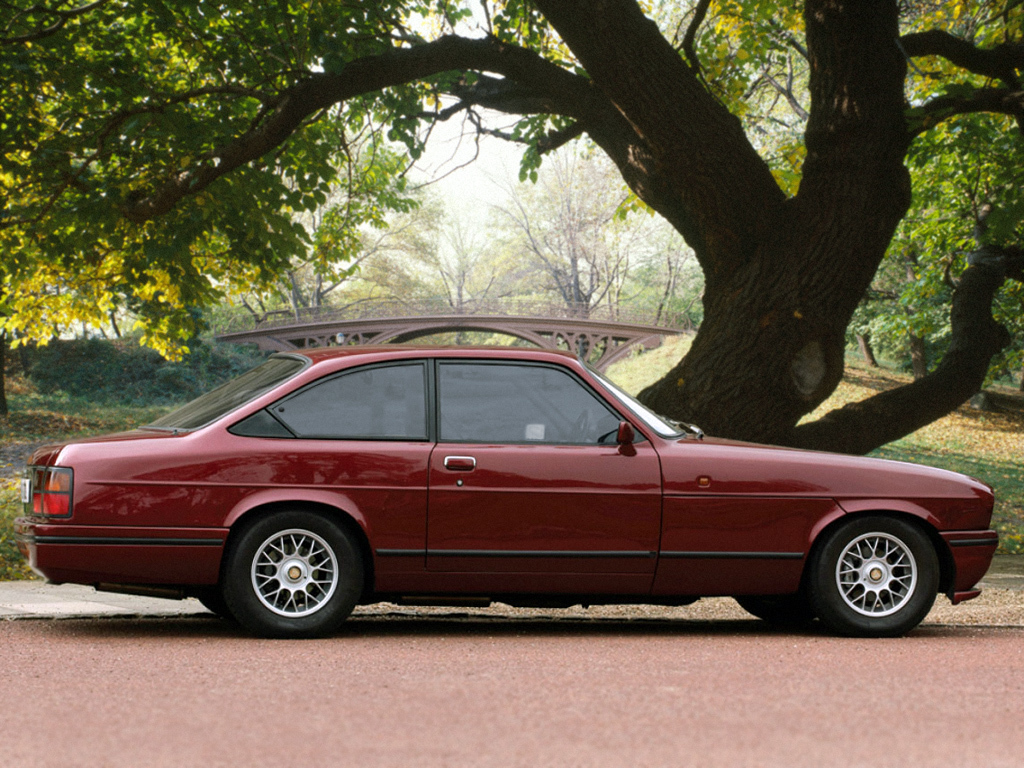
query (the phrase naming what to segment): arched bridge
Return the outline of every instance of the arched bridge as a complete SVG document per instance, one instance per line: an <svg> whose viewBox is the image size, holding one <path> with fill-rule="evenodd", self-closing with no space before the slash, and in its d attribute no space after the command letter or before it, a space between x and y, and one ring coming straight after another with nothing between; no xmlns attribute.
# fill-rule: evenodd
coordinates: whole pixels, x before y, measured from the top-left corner
<svg viewBox="0 0 1024 768"><path fill-rule="evenodd" d="M264 350L284 351L301 348L343 345L402 343L442 333L477 332L504 334L545 348L571 350L602 369L624 356L637 345L650 349L660 345L663 336L683 333L687 329L655 324L650 317L619 312L614 315L605 307L574 314L565 306L512 301L474 307L472 312L454 312L450 306L438 301L401 302L392 300L362 301L342 308L321 308L237 314L216 329L217 340L241 343L254 343Z"/></svg>

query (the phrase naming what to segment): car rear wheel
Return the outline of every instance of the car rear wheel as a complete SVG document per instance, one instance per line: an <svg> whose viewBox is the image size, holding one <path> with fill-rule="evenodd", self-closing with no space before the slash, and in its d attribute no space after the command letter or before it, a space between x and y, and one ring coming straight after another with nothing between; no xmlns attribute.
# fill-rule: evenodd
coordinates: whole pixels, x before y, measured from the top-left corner
<svg viewBox="0 0 1024 768"><path fill-rule="evenodd" d="M811 623L815 618L814 612L806 596L801 593L788 595L738 596L734 598L744 610L776 627L786 629L803 627Z"/></svg>
<svg viewBox="0 0 1024 768"><path fill-rule="evenodd" d="M351 612L361 594L363 583L363 567L359 549L346 532L326 515L304 511L289 511L275 514L260 520L243 531L228 553L224 576L223 593L227 607L244 627L263 637L295 638L323 636L336 630Z"/></svg>
<svg viewBox="0 0 1024 768"><path fill-rule="evenodd" d="M934 603L939 581L938 557L930 540L919 528L901 519L879 516L854 519L833 532L813 556L809 573L811 604L820 619L832 630L842 635L872 637L890 637L902 635L917 626L925 617Z"/></svg>

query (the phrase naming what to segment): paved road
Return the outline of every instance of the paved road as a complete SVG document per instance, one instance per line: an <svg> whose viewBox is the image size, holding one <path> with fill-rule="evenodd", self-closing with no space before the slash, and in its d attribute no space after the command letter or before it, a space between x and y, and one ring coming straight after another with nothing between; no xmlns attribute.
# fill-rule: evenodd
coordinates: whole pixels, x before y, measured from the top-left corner
<svg viewBox="0 0 1024 768"><path fill-rule="evenodd" d="M1024 710L1024 578L1019 557L999 560L980 599L953 608L942 597L924 625L905 639L868 641L832 638L818 632L773 633L727 599L703 600L688 608L616 607L557 611L494 609L411 609L385 605L360 608L339 637L318 641L265 641L248 638L192 601L166 601L99 593L85 587L0 582L0 618L0 641L0 766L42 766L298 766L522 766L871 766L1020 766Z"/></svg>
<svg viewBox="0 0 1024 768"><path fill-rule="evenodd" d="M872 641L769 632L757 621L516 620L490 618L411 618L367 616L352 619L343 635L322 641L258 641L242 636L222 621L198 616L155 619L119 618L0 622L0 720L3 730L0 763L12 766L301 766L610 766L981 766L1020 766L1024 721L1024 628L925 626L904 639Z"/></svg>

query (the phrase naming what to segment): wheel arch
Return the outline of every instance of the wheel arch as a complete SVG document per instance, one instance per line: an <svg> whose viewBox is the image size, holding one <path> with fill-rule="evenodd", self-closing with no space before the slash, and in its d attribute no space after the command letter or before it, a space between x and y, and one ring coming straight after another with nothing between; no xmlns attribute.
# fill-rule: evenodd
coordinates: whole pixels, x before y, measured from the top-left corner
<svg viewBox="0 0 1024 768"><path fill-rule="evenodd" d="M273 500L256 505L235 516L230 526L221 561L221 570L220 577L222 582L230 549L244 531L259 521L280 512L291 511L304 511L322 514L340 525L351 536L358 547L363 561L364 580L363 597L373 592L375 580L373 553L367 533L355 517L345 510L334 505L322 502L305 499Z"/></svg>
<svg viewBox="0 0 1024 768"><path fill-rule="evenodd" d="M901 520L913 526L925 534L932 543L939 563L939 593L948 593L955 582L956 569L952 553L948 545L941 536L938 529L922 515L883 507L863 509L848 513L831 521L817 532L808 551L801 583L802 587L806 585L807 574L817 552L834 532L846 525L866 517L880 516Z"/></svg>

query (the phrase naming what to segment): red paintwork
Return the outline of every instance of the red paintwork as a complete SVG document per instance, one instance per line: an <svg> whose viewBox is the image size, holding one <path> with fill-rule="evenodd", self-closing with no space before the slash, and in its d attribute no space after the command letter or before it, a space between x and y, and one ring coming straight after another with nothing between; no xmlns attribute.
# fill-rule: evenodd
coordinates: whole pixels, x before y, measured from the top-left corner
<svg viewBox="0 0 1024 768"><path fill-rule="evenodd" d="M53 581L181 586L213 584L218 577L224 544L191 545L187 539L225 540L247 514L270 505L310 504L348 518L363 532L372 560L373 597L403 594L548 594L662 600L696 595L785 593L796 590L813 543L831 523L857 513L894 512L918 519L952 545L939 555L955 564L947 593L965 600L988 567L997 541L988 527L994 500L984 483L954 473L903 463L777 448L711 438L664 440L626 412L570 354L517 348L357 347L302 351L312 364L297 376L207 427L184 434L141 430L41 448L30 463L74 468L74 509L70 520L22 518L15 522L20 544L36 570ZM638 440L631 446L482 445L420 442L300 440L241 437L226 432L229 426L311 381L344 368L387 360L436 357L539 361L566 367L588 382L631 422ZM527 552L528 556L479 557L437 554L442 550ZM446 456L475 457L475 468L443 466ZM131 544L95 543L95 538L129 538ZM174 545L147 545L139 539L175 539ZM81 543L52 543L53 536L85 538ZM559 551L591 556L559 557Z"/></svg>
<svg viewBox="0 0 1024 768"><path fill-rule="evenodd" d="M430 470L428 553L427 568L433 571L477 571L481 564L478 558L433 557L435 550L488 550L657 551L661 521L661 476L659 458L650 444L640 444L626 454L619 446L481 445L444 443L435 448ZM489 571L550 574L549 591L561 591L559 573L654 573L656 558L590 558L575 561L564 558L527 557L501 559L487 564ZM478 464L471 474L444 469L445 456L473 456Z"/></svg>

